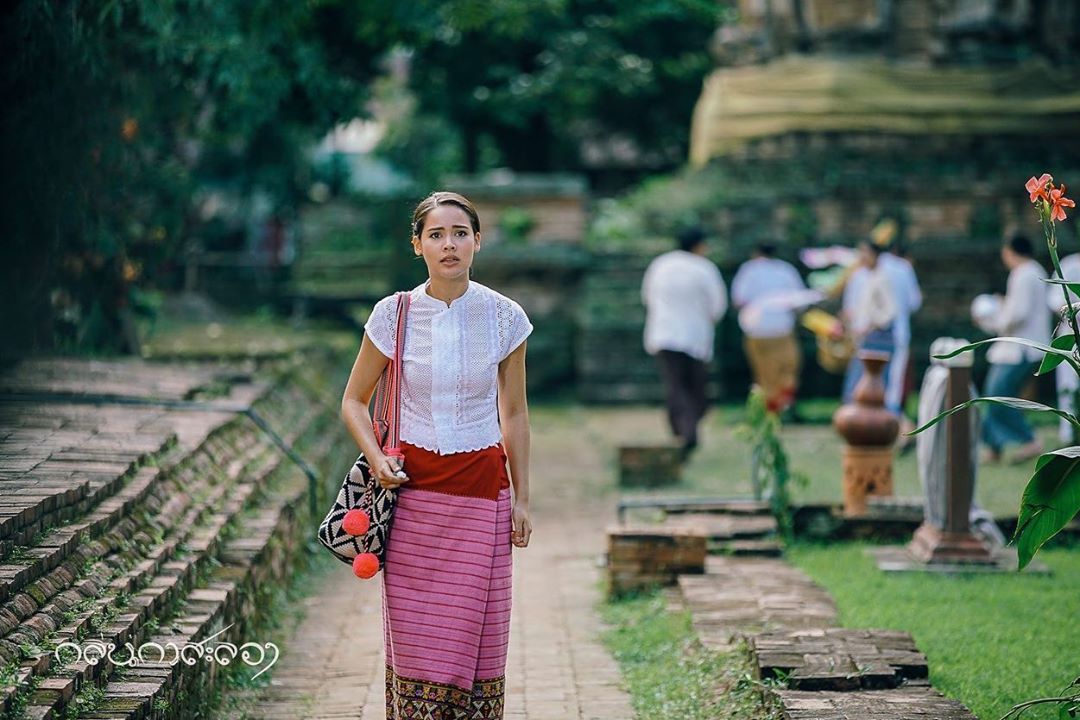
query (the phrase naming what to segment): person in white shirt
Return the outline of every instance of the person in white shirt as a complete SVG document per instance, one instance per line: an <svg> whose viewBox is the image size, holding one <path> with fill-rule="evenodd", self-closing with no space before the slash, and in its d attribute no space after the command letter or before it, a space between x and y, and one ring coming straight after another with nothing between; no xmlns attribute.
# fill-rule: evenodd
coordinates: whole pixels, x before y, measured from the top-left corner
<svg viewBox="0 0 1080 720"><path fill-rule="evenodd" d="M470 268L481 247L480 218L473 203L457 193L439 191L425 198L414 210L411 242L414 254L425 262L429 278L399 297L408 297L403 336L398 334L398 294L381 299L372 309L342 400L341 418L362 452L373 480L396 494L392 531L387 537L382 575L383 633L386 662L386 709L389 717L490 717L488 707L502 707L512 599L512 551L528 547L531 535L529 470L530 434L525 375L526 342L534 327L523 309L515 300L470 279ZM382 446L394 433L378 438L368 410L379 379L396 356L401 360L399 447ZM357 576L370 577L379 567L354 565Z"/></svg>
<svg viewBox="0 0 1080 720"><path fill-rule="evenodd" d="M1033 259L1033 245L1026 236L1018 234L1008 240L1001 249L1001 260L1010 271L1001 313L988 324L997 335L1019 337L1046 344L1050 341L1050 317L1046 305L1046 285L1043 281L1047 274L1042 266ZM1042 446L1021 412L1012 408L992 404L987 406L982 431L982 439L989 449L985 461L999 462L1004 446L1011 444L1019 444L1012 461L1020 462L1041 454ZM1017 396L1026 380L1033 374L1042 355L1039 350L1014 343L998 342L992 344L987 355L990 367L985 386L985 396Z"/></svg>
<svg viewBox="0 0 1080 720"><path fill-rule="evenodd" d="M889 353L891 362L895 349L894 326L898 312L896 296L886 264L880 261L884 253L883 248L867 239L859 243L859 266L849 277L844 288L842 303L842 318L858 350L870 350ZM856 352L850 361L845 375L843 387L843 399L845 403L852 401L855 388L862 374L863 365ZM885 370L886 379L889 372L888 364Z"/></svg>
<svg viewBox="0 0 1080 720"><path fill-rule="evenodd" d="M786 261L775 258L775 246L769 243L758 244L754 257L740 266L733 280L731 292L732 304L739 309L738 323L744 334L744 347L752 372L755 384L760 387L765 397L767 410L781 413L793 404L797 393L801 358L799 347L794 332L795 314L791 307L781 302L784 298L806 290L806 286L795 267Z"/></svg>
<svg viewBox="0 0 1080 720"><path fill-rule="evenodd" d="M713 356L715 325L727 310L727 293L725 284L717 267L705 257L707 245L703 230L695 227L683 231L678 238L679 248L660 255L649 264L643 278L641 296L646 309L644 344L646 351L657 358L664 386L669 421L672 431L680 440L686 456L697 447L699 423L707 409L706 389L708 364Z"/></svg>
<svg viewBox="0 0 1080 720"><path fill-rule="evenodd" d="M886 379L886 406L896 414L903 416L903 397L904 383L910 358L911 326L910 317L922 306L922 293L913 267L907 259L890 251L884 251L879 259L886 273L889 277L896 305L896 316L893 329L894 352ZM913 429L913 425L909 427L901 431Z"/></svg>
<svg viewBox="0 0 1080 720"><path fill-rule="evenodd" d="M1074 393L1080 388L1080 379L1074 369L1067 363L1061 363L1055 370L1055 381L1059 408L1071 413L1075 411ZM1053 334L1057 336L1072 332L1070 325L1059 313L1065 305L1065 298L1060 285L1050 285L1047 289L1047 306L1058 320L1058 325ZM1080 253L1076 253L1060 259L1060 267L1064 279L1073 282L1080 282ZM1059 422L1059 437L1062 442L1074 443L1072 424L1062 418ZM1075 303L1080 299L1075 293L1069 292L1070 302Z"/></svg>
<svg viewBox="0 0 1080 720"><path fill-rule="evenodd" d="M922 306L922 294L914 269L909 261L891 250L895 243L899 227L895 220L887 218L877 224L871 232L870 246L878 248L878 262L888 280L895 315L891 326L892 336L892 354L884 373L886 387L885 406L900 418L902 433L911 430L914 426L903 412L904 387L910 356L911 330L910 316ZM850 310L856 305L861 291L860 285L866 275L865 262L864 267L856 272L845 289L844 306ZM856 366L857 374L861 374L861 363Z"/></svg>

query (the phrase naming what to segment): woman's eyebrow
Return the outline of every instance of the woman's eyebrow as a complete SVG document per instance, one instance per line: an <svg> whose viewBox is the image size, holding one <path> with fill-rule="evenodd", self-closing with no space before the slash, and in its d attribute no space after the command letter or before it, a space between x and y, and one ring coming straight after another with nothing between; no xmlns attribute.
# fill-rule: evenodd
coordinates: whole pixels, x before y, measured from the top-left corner
<svg viewBox="0 0 1080 720"><path fill-rule="evenodd" d="M436 226L428 228L428 232L432 232L438 230L440 231L445 229L441 226ZM468 229L470 227L464 224L456 224L451 227L456 228Z"/></svg>

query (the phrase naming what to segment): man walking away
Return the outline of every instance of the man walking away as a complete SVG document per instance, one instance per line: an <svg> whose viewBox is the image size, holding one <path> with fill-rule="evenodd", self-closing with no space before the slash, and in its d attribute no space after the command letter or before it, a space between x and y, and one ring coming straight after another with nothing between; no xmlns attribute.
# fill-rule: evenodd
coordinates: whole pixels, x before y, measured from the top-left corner
<svg viewBox="0 0 1080 720"><path fill-rule="evenodd" d="M798 385L801 356L794 332L795 314L789 306L777 301L788 295L805 290L806 285L793 265L775 257L776 247L770 243L762 243L757 246L754 256L739 268L732 283L731 302L739 311L738 320L744 335L744 346L751 368L755 384L763 390L768 411L782 413L794 403Z"/></svg>
<svg viewBox="0 0 1080 720"><path fill-rule="evenodd" d="M1010 270L1001 313L990 324L990 329L1000 336L1019 337L1045 344L1050 342L1050 316L1046 304L1045 270L1033 257L1033 247L1029 238L1017 233L1005 243L1001 250L1002 263ZM1005 444L1015 443L1019 445L1013 458L1013 462L1022 462L1041 454L1042 446L1019 410L990 403L982 428L983 440L989 449L985 459L989 462L999 462ZM1017 396L1025 381L1035 372L1041 351L1014 343L996 342L991 345L987 358L990 364L984 395L989 396Z"/></svg>
<svg viewBox="0 0 1080 720"><path fill-rule="evenodd" d="M646 309L644 344L646 351L657 358L664 386L669 421L673 432L682 444L685 458L698 446L698 425L707 408L706 391L707 367L713 356L715 325L727 309L726 286L716 266L705 257L707 246L704 230L693 226L678 235L678 249L660 255L650 263L644 275L641 293Z"/></svg>

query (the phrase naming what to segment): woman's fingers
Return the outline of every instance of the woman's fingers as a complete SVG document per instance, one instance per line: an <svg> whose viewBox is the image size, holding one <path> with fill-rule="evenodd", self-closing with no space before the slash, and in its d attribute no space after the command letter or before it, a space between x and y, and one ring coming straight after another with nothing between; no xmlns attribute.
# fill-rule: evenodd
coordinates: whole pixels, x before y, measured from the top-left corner
<svg viewBox="0 0 1080 720"><path fill-rule="evenodd" d="M399 466L390 459L381 464L376 473L376 479L384 489L395 489L409 480L408 476L403 471L398 469Z"/></svg>
<svg viewBox="0 0 1080 720"><path fill-rule="evenodd" d="M532 529L530 521L526 518L522 518L519 520L515 520L512 528L511 537L512 544L518 547L527 547L531 536Z"/></svg>

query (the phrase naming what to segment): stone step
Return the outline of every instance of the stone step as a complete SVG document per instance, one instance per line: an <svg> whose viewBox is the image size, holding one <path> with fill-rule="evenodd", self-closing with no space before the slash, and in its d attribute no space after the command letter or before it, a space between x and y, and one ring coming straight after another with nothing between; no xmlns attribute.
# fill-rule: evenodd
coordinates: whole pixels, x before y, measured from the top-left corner
<svg viewBox="0 0 1080 720"><path fill-rule="evenodd" d="M185 643L202 642L227 626L233 625L204 646L210 652L216 652L231 643L232 652L224 651L229 658L237 657L237 642L251 653L252 662L248 663L253 675L277 661L276 649L252 640L236 628L244 629L240 621L254 613L253 604L258 602L258 592L241 592L242 587L270 586L278 587L287 581L288 565L284 556L270 540L298 532L294 508L303 503L307 490L303 476L296 476L268 503L244 522L244 535L224 543L221 554L223 566L215 570L206 585L192 590L186 610L173 624L182 628L179 634L155 637L153 641L161 643L173 642L182 648ZM199 672L177 663L176 672L148 675L142 667L125 670L123 681L112 681L105 688L105 704L114 710L120 709L120 702L127 703L123 713L114 717L135 720L148 717L155 703L162 701L172 704L179 685L185 678L185 673ZM320 449L324 452L330 448L331 441L326 439Z"/></svg>
<svg viewBox="0 0 1080 720"><path fill-rule="evenodd" d="M835 627L837 611L831 597L802 572L780 559L743 557L711 556L706 560L705 573L701 575L680 575L678 582L685 606L690 610L694 627L705 646L727 650L741 637L773 630Z"/></svg>
<svg viewBox="0 0 1080 720"><path fill-rule="evenodd" d="M627 512L633 510L657 510L669 515L680 513L693 513L735 515L769 515L771 511L767 503L745 498L695 497L647 495L649 496L639 496L621 497L618 502L617 510L620 521L624 519Z"/></svg>
<svg viewBox="0 0 1080 720"><path fill-rule="evenodd" d="M796 690L773 690L782 707L782 717L786 720L884 720L977 720L975 715L960 702L946 698L931 687L905 687L893 690L868 690L849 692L815 692Z"/></svg>
<svg viewBox="0 0 1080 720"><path fill-rule="evenodd" d="M724 554L739 557L780 557L783 553L783 547L777 539L738 539L710 544L708 549L709 553Z"/></svg>
<svg viewBox="0 0 1080 720"><path fill-rule="evenodd" d="M107 454L92 460L79 457L83 448L94 442L93 438L76 447L53 448L46 446L35 448L29 458L22 452L17 459L21 462L40 456L41 460L26 471L0 481L0 550L6 558L17 545L30 543L34 536L51 527L78 516L115 493L151 458L168 450L177 440L175 434L157 434L132 438L130 449L120 450L110 449ZM0 446L0 454L19 451L2 442Z"/></svg>
<svg viewBox="0 0 1080 720"><path fill-rule="evenodd" d="M35 358L19 362L0 374L0 393L20 394L25 393L54 394L90 394L132 396L151 398L186 399L219 380L227 371L211 365L173 365L164 371L161 367L136 359L89 360L78 358Z"/></svg>
<svg viewBox="0 0 1080 720"><path fill-rule="evenodd" d="M151 538L150 525L121 524L125 514L133 514L136 506L141 507L148 499L151 492L171 492L172 505L161 506L158 502L147 506L144 510L155 512L164 517L172 517L183 510L175 506L177 501L187 506L187 496L178 487L170 491L166 491L158 484L177 479L168 474L175 471L184 474L189 469L173 470L147 467L119 495L102 504L83 521L57 530L54 534L58 544L46 540L40 548L32 548L29 553L36 556L34 563L25 569L27 577L22 578L22 583L10 582L7 594L19 593L26 585L31 607L41 606L71 585L80 565L95 556L102 556L135 540L145 541ZM28 605L25 596L19 607L4 607L16 621L27 621L25 609ZM197 519L197 514L182 518L179 528L187 527ZM0 620L0 637L9 629ZM165 458L166 463L178 462L174 455ZM196 490L204 486L200 483L194 483L189 489ZM44 577L42 571L48 567L53 571ZM69 558L74 558L66 567L59 567ZM88 543L93 543L92 549L87 554ZM186 476L178 481L187 484ZM28 585L40 576L41 581ZM250 446L258 450L257 442ZM103 543L97 540L108 537Z"/></svg>
<svg viewBox="0 0 1080 720"><path fill-rule="evenodd" d="M41 642L55 628L54 640L59 644L65 641L87 642L93 639L92 622L115 604L119 595L135 593L126 604L113 610L117 613L116 622L106 627L99 627L98 632L119 646L126 642L142 624L173 599L177 590L190 580L200 556L191 554L186 560L175 560L178 549L193 535L203 529L195 520L218 506L228 489L246 499L254 488L251 483L233 485L219 484L220 491L208 495L202 505L191 506L177 525L179 532L155 546L129 570L114 567L108 559L96 564L84 578L35 615L21 623L18 630L30 642ZM77 678L78 685L97 677L102 666L82 662L74 665L66 676ZM51 653L43 656L44 663L23 662L23 668L31 672L18 678L24 682L37 675L52 671L55 658ZM66 624L60 625L64 609L86 606ZM9 702L15 693L7 692ZM104 582L97 582L95 578L104 578Z"/></svg>
<svg viewBox="0 0 1080 720"><path fill-rule="evenodd" d="M846 691L862 689L890 689L915 680L926 681L928 677L927 659L917 648L910 634L901 631L828 628L762 633L749 637L748 644L762 678L785 678L788 689Z"/></svg>
<svg viewBox="0 0 1080 720"><path fill-rule="evenodd" d="M225 411L180 411L72 403L0 402L0 482L23 500L43 501L44 513L13 534L14 523L30 519L12 501L0 502L0 519L8 518L9 535L0 539L0 551L22 566L10 572L9 601L0 606L0 658L19 658L20 646L35 645L48 650L65 641L82 642L96 637L120 645L150 634L151 626L183 599L195 613L184 622L213 619L185 599L200 576L213 569L230 538L243 537L243 524L264 497L266 481L287 459L249 419ZM3 664L16 681L0 688L0 713L29 700L26 717L49 717L65 711L81 691L120 679L111 661L71 663L63 668L49 652ZM288 383L288 374L278 374L272 386L252 384L230 390L230 401L253 403L289 443L312 431L317 438L334 419L321 405ZM135 472L112 461L121 450L137 447L147 437L168 438L186 462L183 466L162 464ZM296 502L307 488L304 476L297 472ZM92 714L116 715L116 709L100 706ZM234 437L220 429L226 426L245 430ZM173 369L157 368L157 375L169 375ZM231 552L245 550L240 540ZM236 436L251 442L236 444Z"/></svg>
<svg viewBox="0 0 1080 720"><path fill-rule="evenodd" d="M135 636L144 622L178 597L194 577L197 563L214 555L222 528L242 511L255 490L283 461L283 455L275 447L263 445L263 456L271 458L270 462L265 462L251 482L238 483L222 482L217 485L220 489L232 489L232 493L222 509L222 492L212 492L205 497L202 505L189 510L178 525L186 531L184 535L172 538L158 546L132 570L111 582L110 587L114 593L129 593L145 585L124 609L132 611L117 617L119 624L114 623L103 630L118 646ZM80 630L101 609L110 605L115 596L95 600L94 607L76 616L76 621L56 632L58 639L77 637ZM84 662L73 667L74 675L93 680L103 669L108 670L112 663L93 666ZM313 412L307 414L302 421L292 424L292 432L286 434L286 440L291 441L310 425L315 416ZM191 555L187 559L170 560L182 543L189 543ZM214 508L224 511L211 514L204 526L194 527L193 520ZM241 469L246 463L236 460L228 468L230 474ZM185 498L187 492L175 492L174 498ZM175 509L166 504L163 510Z"/></svg>
<svg viewBox="0 0 1080 720"><path fill-rule="evenodd" d="M0 566L0 603L4 602L27 585L57 567L83 542L100 536L110 529L145 499L155 485L162 480L163 472L159 467L149 466L138 470L124 487L108 499L101 502L85 519L47 531L32 547L20 549L22 559L17 561L9 555L8 560Z"/></svg>
<svg viewBox="0 0 1080 720"><path fill-rule="evenodd" d="M669 515L661 525L668 527L685 529L703 535L711 541L724 541L740 539L758 539L776 535L778 527L774 516L766 514L720 514L688 512Z"/></svg>

